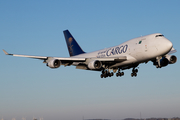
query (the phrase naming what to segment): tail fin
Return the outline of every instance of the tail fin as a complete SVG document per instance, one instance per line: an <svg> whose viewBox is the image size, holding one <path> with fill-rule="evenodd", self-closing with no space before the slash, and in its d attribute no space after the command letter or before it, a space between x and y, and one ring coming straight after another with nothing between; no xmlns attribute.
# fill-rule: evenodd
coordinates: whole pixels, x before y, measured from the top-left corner
<svg viewBox="0 0 180 120"><path fill-rule="evenodd" d="M79 45L68 30L64 30L66 31L63 31L66 41L68 49L70 56L73 56L78 55L84 53L85 53L81 48Z"/></svg>

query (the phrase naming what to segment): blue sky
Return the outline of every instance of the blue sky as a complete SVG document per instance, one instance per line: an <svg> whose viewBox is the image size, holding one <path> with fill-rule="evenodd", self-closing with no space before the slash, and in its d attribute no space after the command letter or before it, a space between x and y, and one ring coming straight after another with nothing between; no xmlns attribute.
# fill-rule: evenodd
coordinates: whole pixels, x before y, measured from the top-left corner
<svg viewBox="0 0 180 120"><path fill-rule="evenodd" d="M139 118L141 113L142 118L155 117L180 117L180 92L179 61L175 64L159 69L152 65L152 62L139 65L139 72L136 78L130 78L131 70L125 70L125 76L120 78L114 77L103 79L100 78L100 72L77 70L73 66L69 67L62 66L57 69L51 69L41 62L43 61L26 58L22 58L7 56L1 50L0 55L1 59L0 66L0 117L9 120L13 118L20 119L25 116L29 120L35 117L42 117L46 120L79 120L83 118L98 118L121 119L129 117ZM161 0L156 1L154 0L148 1L140 0L136 1L130 0L123 1L115 0L111 1L106 0L90 1L72 0L60 1L56 0L52 1L44 0L35 1L17 0L0 0L0 48L6 50L11 53L48 56L70 57L64 39L63 30L69 29L84 51L89 52L117 45L127 40L144 35L155 33L161 33L172 42L175 48L179 51L180 39L180 6L179 8L180 1L176 0L171 1ZM180 53L178 52L174 54L178 57Z"/></svg>

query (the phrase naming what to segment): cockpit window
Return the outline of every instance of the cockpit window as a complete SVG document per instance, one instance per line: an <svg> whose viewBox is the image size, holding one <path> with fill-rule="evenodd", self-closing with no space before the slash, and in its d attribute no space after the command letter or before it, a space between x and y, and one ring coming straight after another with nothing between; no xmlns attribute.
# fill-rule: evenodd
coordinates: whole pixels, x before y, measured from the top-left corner
<svg viewBox="0 0 180 120"><path fill-rule="evenodd" d="M165 35L160 34L162 35L156 35L156 37L163 37Z"/></svg>

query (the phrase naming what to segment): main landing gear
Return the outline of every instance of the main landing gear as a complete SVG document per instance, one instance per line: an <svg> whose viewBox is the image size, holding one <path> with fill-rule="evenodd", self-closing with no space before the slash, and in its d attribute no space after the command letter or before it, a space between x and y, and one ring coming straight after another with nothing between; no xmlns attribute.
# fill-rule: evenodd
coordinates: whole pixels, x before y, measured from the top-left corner
<svg viewBox="0 0 180 120"><path fill-rule="evenodd" d="M112 71L111 73L109 69L104 70L106 69L103 69L102 72L103 73L99 76L102 78L110 77L114 75L114 74ZM131 77L136 77L138 72L138 69L136 69L135 66L132 70ZM121 70L119 67L117 74L116 72L116 77L119 77L124 76L124 72L121 72ZM115 72L115 71L114 70L114 72Z"/></svg>
<svg viewBox="0 0 180 120"><path fill-rule="evenodd" d="M136 77L138 72L138 69L133 68L132 70L131 77Z"/></svg>
<svg viewBox="0 0 180 120"><path fill-rule="evenodd" d="M110 77L114 75L114 73L112 72L109 71L111 70L104 70L106 69L102 70L102 74L99 76L102 78ZM120 69L118 69L118 72L116 74L117 78L119 75L120 77L124 75L124 72L120 72Z"/></svg>
<svg viewBox="0 0 180 120"><path fill-rule="evenodd" d="M104 76L104 78L113 76L115 74L112 72L107 71L109 70L103 70L101 76L99 77L103 78Z"/></svg>
<svg viewBox="0 0 180 120"><path fill-rule="evenodd" d="M118 72L116 74L117 78L119 75L120 77L124 75L124 72L120 72L120 69L118 69Z"/></svg>

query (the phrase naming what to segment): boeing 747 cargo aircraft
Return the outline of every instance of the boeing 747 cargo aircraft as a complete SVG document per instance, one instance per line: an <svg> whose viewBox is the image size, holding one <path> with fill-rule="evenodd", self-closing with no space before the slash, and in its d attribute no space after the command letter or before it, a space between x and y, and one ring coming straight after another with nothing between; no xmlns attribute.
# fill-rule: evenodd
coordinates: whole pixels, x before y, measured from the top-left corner
<svg viewBox="0 0 180 120"><path fill-rule="evenodd" d="M51 68L58 68L62 65L67 66L75 65L77 69L100 71L102 72L100 76L102 78L110 77L114 75L114 73L116 73L116 77L125 75L124 74L123 70L132 68L132 71L131 76L136 78L138 70L137 67L140 63L147 63L148 61L152 61L153 65L154 65L158 68L164 67L168 65L168 64L172 64L176 63L177 59L178 58L174 55L169 55L177 51L173 48L173 44L166 38L162 34L158 33L148 35L132 39L121 44L113 47L106 48L101 50L88 53L84 52L82 49L68 30L65 30L64 33L65 38L70 57L56 57L38 56L24 55L14 54L10 54L3 50L6 55L10 55L20 57L25 57L38 59L43 60L43 63L46 63L47 66Z"/></svg>

